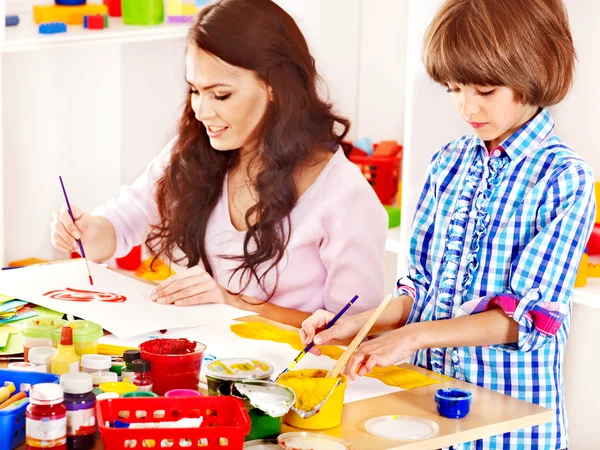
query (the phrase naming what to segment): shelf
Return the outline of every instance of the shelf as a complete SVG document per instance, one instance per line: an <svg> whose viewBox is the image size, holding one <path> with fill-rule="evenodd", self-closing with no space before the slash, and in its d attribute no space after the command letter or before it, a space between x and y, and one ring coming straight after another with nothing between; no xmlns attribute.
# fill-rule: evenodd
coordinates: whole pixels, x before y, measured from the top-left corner
<svg viewBox="0 0 600 450"><path fill-rule="evenodd" d="M38 25L34 23L32 14L19 14L20 21L19 25L5 28L5 40L0 43L0 53L9 52L17 52L75 45L83 45L93 43L120 43L175 39L186 37L189 24L173 24L167 23L151 26L144 26L124 25L121 18L109 18L109 27L102 30L93 30L85 29L79 25L67 25L67 32L49 35L39 34Z"/></svg>

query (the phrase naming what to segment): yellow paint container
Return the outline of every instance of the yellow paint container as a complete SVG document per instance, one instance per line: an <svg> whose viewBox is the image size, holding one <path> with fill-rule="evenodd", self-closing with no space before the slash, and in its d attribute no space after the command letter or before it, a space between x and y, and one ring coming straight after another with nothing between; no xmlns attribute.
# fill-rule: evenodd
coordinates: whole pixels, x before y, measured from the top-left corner
<svg viewBox="0 0 600 450"><path fill-rule="evenodd" d="M309 429L324 429L336 427L341 423L344 401L344 397L347 384L347 377L340 374L341 381L333 390L318 412L310 418L303 418L292 408L284 418L285 423L296 428ZM290 371L282 375L276 382L287 386L286 379L305 378L307 383L314 383L315 379L322 378L324 381L327 371L323 370L305 369L307 370ZM303 391L299 391L297 383L290 383L290 387L294 389L297 399L296 407L302 400Z"/></svg>

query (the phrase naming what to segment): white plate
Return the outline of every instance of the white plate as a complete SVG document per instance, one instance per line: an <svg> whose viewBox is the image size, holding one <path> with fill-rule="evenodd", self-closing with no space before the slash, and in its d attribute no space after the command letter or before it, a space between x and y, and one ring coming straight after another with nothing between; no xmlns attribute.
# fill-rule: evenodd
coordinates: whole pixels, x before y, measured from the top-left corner
<svg viewBox="0 0 600 450"><path fill-rule="evenodd" d="M431 420L409 416L388 415L378 417L368 420L365 424L366 431L375 436L385 439L397 441L414 441L426 439L435 436L439 431L439 426Z"/></svg>

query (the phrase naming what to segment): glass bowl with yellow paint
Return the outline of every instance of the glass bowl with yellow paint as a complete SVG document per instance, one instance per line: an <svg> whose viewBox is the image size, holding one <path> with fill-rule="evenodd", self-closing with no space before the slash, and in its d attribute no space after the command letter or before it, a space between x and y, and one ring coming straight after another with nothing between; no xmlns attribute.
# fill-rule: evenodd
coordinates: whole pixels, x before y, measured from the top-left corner
<svg viewBox="0 0 600 450"><path fill-rule="evenodd" d="M206 365L205 374L207 381L209 395L215 396L220 395L230 396L232 392L233 383L240 381L268 381L274 370L272 365L266 362L260 360L245 358L227 358L216 360Z"/></svg>
<svg viewBox="0 0 600 450"><path fill-rule="evenodd" d="M326 429L338 426L341 422L347 379L343 374L336 378L326 378L328 371L319 369L305 369L303 370L290 371L280 376L276 383L292 388L296 395L296 402L285 418L285 423L296 428L309 429Z"/></svg>

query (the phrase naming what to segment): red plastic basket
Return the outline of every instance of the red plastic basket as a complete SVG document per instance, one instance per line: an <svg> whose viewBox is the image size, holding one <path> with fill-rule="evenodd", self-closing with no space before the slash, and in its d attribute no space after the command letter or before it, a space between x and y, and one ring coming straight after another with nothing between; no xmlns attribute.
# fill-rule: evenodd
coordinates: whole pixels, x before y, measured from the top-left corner
<svg viewBox="0 0 600 450"><path fill-rule="evenodd" d="M242 401L233 397L217 396L219 397L133 398L108 399L97 402L96 409L98 425L105 449L116 450L126 449L167 448L177 449L184 448L200 448L208 450L242 450L245 436L249 433L251 425L250 419ZM185 418L203 417L202 425L198 428L159 428L137 429L111 428L110 424L116 419L131 423L176 421Z"/></svg>
<svg viewBox="0 0 600 450"><path fill-rule="evenodd" d="M369 183L374 189L382 204L386 205L397 206L399 181L401 176L402 150L402 146L398 146L398 152L393 156L364 156L364 152L359 152L353 149L347 153L349 160L358 166Z"/></svg>

